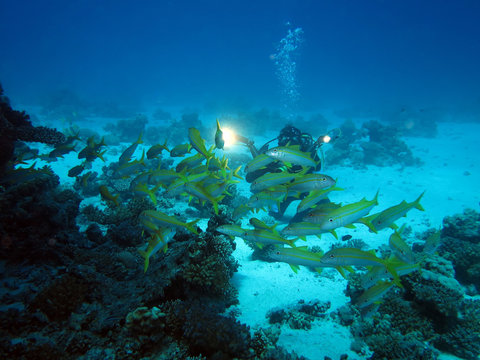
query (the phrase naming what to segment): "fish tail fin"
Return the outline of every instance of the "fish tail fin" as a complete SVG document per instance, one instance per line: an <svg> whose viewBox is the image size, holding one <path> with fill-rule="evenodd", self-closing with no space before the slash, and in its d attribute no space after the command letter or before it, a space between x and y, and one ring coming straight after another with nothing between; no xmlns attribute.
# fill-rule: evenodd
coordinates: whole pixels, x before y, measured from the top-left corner
<svg viewBox="0 0 480 360"><path fill-rule="evenodd" d="M147 270L149 265L149 256L147 252L142 250L138 250L139 254L143 257L145 261L144 262L144 272L145 274Z"/></svg>
<svg viewBox="0 0 480 360"><path fill-rule="evenodd" d="M239 167L238 167L234 170L232 175L234 176L232 177L235 177L241 180L243 180L243 176L242 178L238 173L240 171L241 167L240 165Z"/></svg>
<svg viewBox="0 0 480 360"><path fill-rule="evenodd" d="M365 218L362 218L358 220L358 222L368 227L369 230L374 233L377 234L378 232L371 221L369 219Z"/></svg>
<svg viewBox="0 0 480 360"><path fill-rule="evenodd" d="M106 152L107 150L102 151L104 152L100 152L95 155L102 160L104 163L105 161L105 160L103 156Z"/></svg>
<svg viewBox="0 0 480 360"><path fill-rule="evenodd" d="M299 267L298 265L289 264L292 270L296 273L298 273Z"/></svg>
<svg viewBox="0 0 480 360"><path fill-rule="evenodd" d="M143 138L142 140L143 135L143 131L141 131L138 138L135 143L138 144L142 144L143 142Z"/></svg>
<svg viewBox="0 0 480 360"><path fill-rule="evenodd" d="M373 200L376 206L377 204L378 206L378 198L379 192L380 190L378 189Z"/></svg>
<svg viewBox="0 0 480 360"><path fill-rule="evenodd" d="M420 203L421 198L422 198L425 193L425 191L420 194L420 195L414 202L415 205L414 206L415 208L421 211L425 211L425 210L421 204Z"/></svg>
<svg viewBox="0 0 480 360"><path fill-rule="evenodd" d="M112 200L118 208L119 205L120 206L118 199L119 199L120 194L116 194L118 195L113 196Z"/></svg>
<svg viewBox="0 0 480 360"><path fill-rule="evenodd" d="M185 228L191 232L198 235L198 231L195 229L194 224L195 226L197 222L201 220L199 219L186 223Z"/></svg>

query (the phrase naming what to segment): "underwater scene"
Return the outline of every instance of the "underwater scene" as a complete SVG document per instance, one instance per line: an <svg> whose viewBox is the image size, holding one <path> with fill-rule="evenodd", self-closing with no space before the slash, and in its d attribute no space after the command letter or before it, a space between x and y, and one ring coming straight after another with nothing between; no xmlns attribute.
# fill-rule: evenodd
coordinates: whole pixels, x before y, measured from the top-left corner
<svg viewBox="0 0 480 360"><path fill-rule="evenodd" d="M312 1L220 1L0 0L0 359L124 360L128 359L245 360L480 359L480 2L471 0L447 1Z"/></svg>

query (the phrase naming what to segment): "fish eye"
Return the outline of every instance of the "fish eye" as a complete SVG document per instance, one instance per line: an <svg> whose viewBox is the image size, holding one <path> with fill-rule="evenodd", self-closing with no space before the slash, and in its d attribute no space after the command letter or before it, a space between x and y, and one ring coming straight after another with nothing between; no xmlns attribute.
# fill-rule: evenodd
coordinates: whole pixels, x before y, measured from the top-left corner
<svg viewBox="0 0 480 360"><path fill-rule="evenodd" d="M329 222L333 222L333 218L329 218Z"/></svg>
<svg viewBox="0 0 480 360"><path fill-rule="evenodd" d="M330 254L329 256L332 260L335 256L333 254Z"/></svg>
<svg viewBox="0 0 480 360"><path fill-rule="evenodd" d="M280 255L280 251L276 251L276 254L279 255Z"/></svg>

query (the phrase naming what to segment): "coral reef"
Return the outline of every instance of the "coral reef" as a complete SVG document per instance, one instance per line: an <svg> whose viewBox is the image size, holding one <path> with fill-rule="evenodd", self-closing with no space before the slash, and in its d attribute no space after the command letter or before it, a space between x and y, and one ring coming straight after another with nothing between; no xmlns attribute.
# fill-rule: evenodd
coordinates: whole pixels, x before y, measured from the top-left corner
<svg viewBox="0 0 480 360"><path fill-rule="evenodd" d="M358 168L364 167L365 165L388 166L398 165L405 166L417 166L421 165L421 160L413 155L412 151L408 147L400 138L401 134L398 129L392 126L387 126L373 120L364 123L358 130L352 120L347 120L340 127L341 133L341 137L333 142L333 147L326 152L326 156L329 163L345 165L352 165Z"/></svg>
<svg viewBox="0 0 480 360"><path fill-rule="evenodd" d="M63 134L54 129L47 128L42 126L38 127L34 127L29 120L30 116L23 112L12 109L8 99L3 93L3 89L0 83L0 171L0 177L7 163L12 158L14 151L15 141L19 140L29 142L40 142L48 144L59 144L65 142L66 138Z"/></svg>
<svg viewBox="0 0 480 360"><path fill-rule="evenodd" d="M466 286L474 285L475 289L474 293L480 293L480 214L472 209L466 209L463 214L459 214L444 218L442 234L442 243L439 252L441 255L452 262L455 272L455 278L462 284Z"/></svg>
<svg viewBox="0 0 480 360"><path fill-rule="evenodd" d="M362 351L362 343L367 345L374 354L368 359L437 359L437 353L435 349L445 351L466 359L476 359L480 353L480 338L478 330L480 329L480 301L469 300L465 299L463 289L454 277L454 270L451 262L439 256L435 255L424 259L421 272L415 272L401 278L404 288L400 295L389 291L374 316L360 316L357 310L353 307L345 308L337 313L337 317L341 323L351 326L351 331L357 340L356 349ZM355 280L348 285L347 294L354 299L358 294L356 289L359 283Z"/></svg>
<svg viewBox="0 0 480 360"><path fill-rule="evenodd" d="M311 329L314 320L325 317L327 311L331 306L330 302L322 302L318 300L312 300L306 303L305 301L301 300L299 302L290 306L286 309L272 309L266 314L270 324L280 324L287 323L291 329L302 329L306 330Z"/></svg>

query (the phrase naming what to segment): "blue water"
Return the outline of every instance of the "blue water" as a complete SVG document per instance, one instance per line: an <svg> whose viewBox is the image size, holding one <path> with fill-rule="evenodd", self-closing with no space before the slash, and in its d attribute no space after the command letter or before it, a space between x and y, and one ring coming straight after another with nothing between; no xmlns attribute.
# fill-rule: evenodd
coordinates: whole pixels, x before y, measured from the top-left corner
<svg viewBox="0 0 480 360"><path fill-rule="evenodd" d="M68 89L81 97L103 101L130 103L135 105L160 101L170 104L215 103L228 108L242 105L277 106L282 102L281 88L270 56L289 29L303 28L303 41L296 58L301 109L344 107L364 108L402 104L417 106L444 106L473 111L479 107L480 59L479 27L480 3L476 1L249 1L33 1L1 1L0 5L0 39L1 43L0 80L13 101L21 103L40 102L42 97L60 90Z"/></svg>

